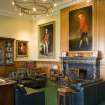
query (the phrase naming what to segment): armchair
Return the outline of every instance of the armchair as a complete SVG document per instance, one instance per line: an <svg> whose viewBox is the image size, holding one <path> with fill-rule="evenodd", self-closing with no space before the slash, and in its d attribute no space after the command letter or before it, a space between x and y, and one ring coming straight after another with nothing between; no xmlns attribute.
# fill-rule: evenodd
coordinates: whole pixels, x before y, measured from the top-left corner
<svg viewBox="0 0 105 105"><path fill-rule="evenodd" d="M104 92L105 94L105 81L101 79L97 79L99 80L94 80L83 83L78 83L73 85L75 86L72 86L76 88L73 88L77 91L74 93L74 99L75 105L97 105L102 103L103 101L104 103L105 96Z"/></svg>
<svg viewBox="0 0 105 105"><path fill-rule="evenodd" d="M28 94L23 86L21 87L17 87L15 91L15 105L45 105L45 95L44 90L43 90L38 91L37 89L37 91L30 94Z"/></svg>

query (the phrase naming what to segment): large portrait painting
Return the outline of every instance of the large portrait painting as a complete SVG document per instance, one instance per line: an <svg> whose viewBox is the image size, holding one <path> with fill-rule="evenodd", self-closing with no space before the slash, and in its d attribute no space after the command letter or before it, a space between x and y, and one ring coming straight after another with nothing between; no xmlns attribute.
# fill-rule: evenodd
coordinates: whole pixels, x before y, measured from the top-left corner
<svg viewBox="0 0 105 105"><path fill-rule="evenodd" d="M92 6L86 6L88 7L84 7L79 9L73 10L69 12L69 51L91 51L92 49Z"/></svg>
<svg viewBox="0 0 105 105"><path fill-rule="evenodd" d="M50 22L46 24L44 24L39 26L39 58L54 58L54 28L55 22Z"/></svg>
<svg viewBox="0 0 105 105"><path fill-rule="evenodd" d="M17 40L16 43L16 56L18 57L21 56L19 57L24 57L28 56L28 41L23 41Z"/></svg>

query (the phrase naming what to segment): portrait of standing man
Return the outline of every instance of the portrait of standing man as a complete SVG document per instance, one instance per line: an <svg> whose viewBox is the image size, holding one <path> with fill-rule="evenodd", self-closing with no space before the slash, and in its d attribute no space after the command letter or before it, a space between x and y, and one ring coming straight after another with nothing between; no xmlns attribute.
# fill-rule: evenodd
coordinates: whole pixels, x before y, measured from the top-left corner
<svg viewBox="0 0 105 105"><path fill-rule="evenodd" d="M43 40L44 42L45 47L44 49L44 53L47 57L48 54L49 48L49 33L47 28L46 27Z"/></svg>
<svg viewBox="0 0 105 105"><path fill-rule="evenodd" d="M89 44L88 36L89 28L87 20L84 14L83 15L82 13L78 15L79 21L79 25L81 37L80 38L79 47L80 49L83 43L83 41L86 41L84 43L86 43L87 48Z"/></svg>
<svg viewBox="0 0 105 105"><path fill-rule="evenodd" d="M40 30L39 35L39 58L53 58L54 56L54 23L56 22L48 22L50 23L43 24L39 26L39 32Z"/></svg>
<svg viewBox="0 0 105 105"><path fill-rule="evenodd" d="M89 6L81 8L74 10L70 11L69 14L69 50L72 51L91 51L92 49L92 6Z"/></svg>

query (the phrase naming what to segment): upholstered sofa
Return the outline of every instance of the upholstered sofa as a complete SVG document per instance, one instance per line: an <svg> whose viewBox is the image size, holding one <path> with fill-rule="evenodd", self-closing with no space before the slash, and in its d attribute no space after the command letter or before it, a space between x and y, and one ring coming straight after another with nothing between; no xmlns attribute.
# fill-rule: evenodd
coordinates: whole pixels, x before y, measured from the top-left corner
<svg viewBox="0 0 105 105"><path fill-rule="evenodd" d="M24 71L14 72L9 75L9 78L14 80L17 81L18 84L21 84L27 87L33 88L37 89L35 88L42 88L46 86L47 78L46 76L35 72L36 71L30 71L30 72L25 70Z"/></svg>
<svg viewBox="0 0 105 105"><path fill-rule="evenodd" d="M38 88L35 92L31 93L27 93L26 89L23 87L16 86L15 93L15 105L45 105L45 94L44 90L38 90Z"/></svg>
<svg viewBox="0 0 105 105"><path fill-rule="evenodd" d="M22 84L27 87L33 88L37 89L35 88L44 88L46 86L46 82L47 80L45 76L34 76L36 77L31 77L23 78L22 81L21 79L19 83Z"/></svg>

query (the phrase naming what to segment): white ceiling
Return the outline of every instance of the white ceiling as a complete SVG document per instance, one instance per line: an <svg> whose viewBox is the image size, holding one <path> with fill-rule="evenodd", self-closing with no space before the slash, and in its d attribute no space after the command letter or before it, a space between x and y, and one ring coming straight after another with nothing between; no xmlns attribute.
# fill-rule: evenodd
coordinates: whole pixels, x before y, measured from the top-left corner
<svg viewBox="0 0 105 105"><path fill-rule="evenodd" d="M0 0L0 15L17 15L18 14L12 5L12 3L11 5L12 0ZM79 0L61 0L61 3L60 1L57 9L57 10L65 7L66 6L67 6L75 2L81 1Z"/></svg>
<svg viewBox="0 0 105 105"><path fill-rule="evenodd" d="M13 9L11 4L12 0L0 0L0 10L12 11Z"/></svg>

